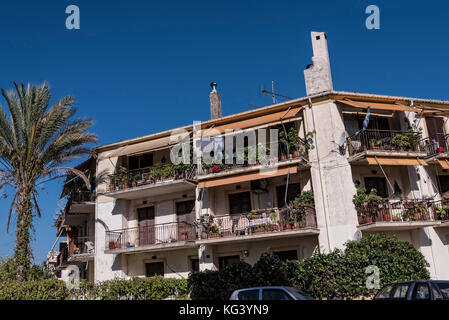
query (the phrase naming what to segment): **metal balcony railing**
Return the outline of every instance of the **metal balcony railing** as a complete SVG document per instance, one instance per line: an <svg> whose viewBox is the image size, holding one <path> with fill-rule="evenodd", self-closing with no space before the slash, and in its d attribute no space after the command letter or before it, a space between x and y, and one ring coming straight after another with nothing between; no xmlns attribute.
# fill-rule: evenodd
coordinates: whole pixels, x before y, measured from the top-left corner
<svg viewBox="0 0 449 320"><path fill-rule="evenodd" d="M439 154L445 153L449 151L449 135L443 134L437 134L430 137L426 138L422 140L422 143L426 152L428 156L433 156Z"/></svg>
<svg viewBox="0 0 449 320"><path fill-rule="evenodd" d="M106 231L105 241L107 250L124 249L129 249L152 245L175 243L178 241L190 241L210 239L225 237L235 237L241 235L251 235L263 233L280 232L285 230L315 227L317 226L316 221L315 209L311 206L306 206L298 211L288 212L288 208L279 210L275 208L271 209L258 210L248 214L217 217L204 216L199 220L191 223L179 222L162 224L158 224L151 226L138 227L119 230Z"/></svg>
<svg viewBox="0 0 449 320"><path fill-rule="evenodd" d="M90 191L74 191L73 193L72 191L71 198L72 202L84 202L95 201L96 197L95 193L94 193Z"/></svg>
<svg viewBox="0 0 449 320"><path fill-rule="evenodd" d="M179 241L191 241L196 239L195 230L195 226L182 222L179 223L175 223L157 224L157 225L138 227L112 231L106 231L106 249L110 250L128 248L132 248L158 244L171 243Z"/></svg>
<svg viewBox="0 0 449 320"><path fill-rule="evenodd" d="M71 256L79 254L94 254L95 250L94 246L95 242L91 237L78 237L70 240L68 252L69 256Z"/></svg>
<svg viewBox="0 0 449 320"><path fill-rule="evenodd" d="M110 192L136 187L148 184L153 184L162 181L185 179L191 180L195 179L197 171L196 165L188 165L184 170L176 170L174 165L170 164L163 165L159 165L133 170L126 170L109 176L109 180L107 188Z"/></svg>
<svg viewBox="0 0 449 320"><path fill-rule="evenodd" d="M368 150L380 150L400 152L425 152L425 148L420 137L420 133L416 132L391 130L380 130L364 129L359 134L348 137L348 149L350 156Z"/></svg>
<svg viewBox="0 0 449 320"><path fill-rule="evenodd" d="M278 143L278 155L275 157L271 157L270 151L261 151L262 155L257 154L256 148L245 148L240 153L236 151L233 152L233 156L232 163L227 163L224 159L215 161L211 163L202 162L202 167L199 173L202 175L232 170L239 168L244 168L257 165L273 163L273 158L275 158L276 163L289 160L302 158L308 161L308 154L307 150L303 144L291 145L287 148L287 146L279 142ZM264 159L259 159L259 155Z"/></svg>
<svg viewBox="0 0 449 320"><path fill-rule="evenodd" d="M388 222L411 221L433 221L437 206L437 202L424 200L393 200L383 199L362 204L356 208L360 225L375 222Z"/></svg>

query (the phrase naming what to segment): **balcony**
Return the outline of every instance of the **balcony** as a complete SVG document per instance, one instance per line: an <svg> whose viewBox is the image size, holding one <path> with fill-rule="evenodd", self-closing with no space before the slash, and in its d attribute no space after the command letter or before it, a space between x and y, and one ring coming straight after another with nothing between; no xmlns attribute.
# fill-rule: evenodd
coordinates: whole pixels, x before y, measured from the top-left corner
<svg viewBox="0 0 449 320"><path fill-rule="evenodd" d="M425 156L426 148L419 132L388 130L375 130L367 129L362 131L357 135L348 138L348 147L349 155L352 156L363 153L368 154L382 154L387 155L396 154L402 156Z"/></svg>
<svg viewBox="0 0 449 320"><path fill-rule="evenodd" d="M91 260L93 259L95 252L95 248L94 246L95 242L92 238L88 237L77 237L70 240L68 248L68 255L67 262L74 262L76 261L81 262Z"/></svg>
<svg viewBox="0 0 449 320"><path fill-rule="evenodd" d="M449 135L443 134L436 134L432 137L423 139L424 148L427 155L427 157L447 157L447 154L449 150L448 145L449 147Z"/></svg>
<svg viewBox="0 0 449 320"><path fill-rule="evenodd" d="M195 226L184 222L178 223L172 223L158 224L151 226L138 227L112 231L106 231L106 246L105 253L125 253L148 252L163 250L176 249L190 247L195 243L191 242L196 239L196 230Z"/></svg>
<svg viewBox="0 0 449 320"><path fill-rule="evenodd" d="M155 196L170 193L180 192L188 189L195 188L194 180L196 177L197 170L196 165L192 165L178 166L170 164L160 165L134 170L128 170L122 166L117 174L109 175L109 181L107 185L107 191L105 195L121 199L137 199L150 195Z"/></svg>
<svg viewBox="0 0 449 320"><path fill-rule="evenodd" d="M230 242L236 242L256 240L264 240L315 235L319 233L317 227L315 211L312 206L305 206L303 210L293 212L289 214L286 208L280 210L276 208L252 211L251 213L237 216L227 216L219 217L203 216L202 219L190 224L182 222L159 224L151 226L139 227L110 231L106 231L105 241L106 245L105 253L117 254L122 253L129 254L143 252L152 252L190 248L204 243L215 244Z"/></svg>
<svg viewBox="0 0 449 320"><path fill-rule="evenodd" d="M383 199L372 203L365 203L356 208L359 222L359 230L366 231L390 231L409 230L438 225L440 223L434 219L438 203L432 201L422 200L393 200Z"/></svg>
<svg viewBox="0 0 449 320"><path fill-rule="evenodd" d="M71 203L70 204L69 212L72 213L84 213L89 212L93 213L95 209L95 204L96 194L90 191L75 191L71 193L70 198Z"/></svg>
<svg viewBox="0 0 449 320"><path fill-rule="evenodd" d="M271 166L275 169L275 166L280 167L284 167L290 165L297 164L307 165L308 158L307 149L303 144L298 144L294 146L290 146L290 154L280 143L279 148L280 155L272 159L269 154L269 150L265 150L261 151L263 159L259 159L256 148L250 148L246 147L244 152L241 156L233 157L233 164L228 164L221 160L217 163L208 164L203 161L201 171L199 169L198 180L205 180L218 177L261 170Z"/></svg>
<svg viewBox="0 0 449 320"><path fill-rule="evenodd" d="M296 236L303 236L319 234L316 223L315 211L313 207L308 206L300 215L288 215L288 210L284 209L278 210L277 208L260 210L256 210L244 215L216 217L204 216L198 223L198 244L205 243L221 243L280 238Z"/></svg>

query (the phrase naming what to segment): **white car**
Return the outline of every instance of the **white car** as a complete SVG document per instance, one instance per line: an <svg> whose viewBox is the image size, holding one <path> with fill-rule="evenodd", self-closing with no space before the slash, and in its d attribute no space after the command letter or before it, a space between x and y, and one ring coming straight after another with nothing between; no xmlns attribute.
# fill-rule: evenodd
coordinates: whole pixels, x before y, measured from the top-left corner
<svg viewBox="0 0 449 320"><path fill-rule="evenodd" d="M247 288L236 290L231 294L230 300L316 300L307 294L303 291L299 289L293 287L279 286L266 286L262 287Z"/></svg>

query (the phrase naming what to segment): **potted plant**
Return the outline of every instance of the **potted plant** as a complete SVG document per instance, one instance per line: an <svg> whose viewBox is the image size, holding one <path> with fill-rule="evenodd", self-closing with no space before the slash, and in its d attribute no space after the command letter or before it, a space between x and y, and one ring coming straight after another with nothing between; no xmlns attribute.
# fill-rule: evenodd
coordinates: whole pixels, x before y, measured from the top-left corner
<svg viewBox="0 0 449 320"><path fill-rule="evenodd" d="M375 139L370 139L369 144L370 142L370 149L375 149L375 145L376 141Z"/></svg>
<svg viewBox="0 0 449 320"><path fill-rule="evenodd" d="M404 152L405 149L410 149L411 146L410 141L408 136L404 134L396 134L393 139L392 142L392 144L399 148L400 152Z"/></svg>
<svg viewBox="0 0 449 320"><path fill-rule="evenodd" d="M111 176L110 177L109 190L112 191L114 191L116 188L116 177L113 175Z"/></svg>
<svg viewBox="0 0 449 320"><path fill-rule="evenodd" d="M188 239L189 231L187 230L182 230L181 233L181 241L187 241Z"/></svg>
<svg viewBox="0 0 449 320"><path fill-rule="evenodd" d="M219 226L215 223L214 223L210 225L208 233L208 237L211 238L216 238L221 236L219 232Z"/></svg>
<svg viewBox="0 0 449 320"><path fill-rule="evenodd" d="M436 209L436 216L438 220L447 220L449 217L449 207L445 205L444 205L440 208Z"/></svg>

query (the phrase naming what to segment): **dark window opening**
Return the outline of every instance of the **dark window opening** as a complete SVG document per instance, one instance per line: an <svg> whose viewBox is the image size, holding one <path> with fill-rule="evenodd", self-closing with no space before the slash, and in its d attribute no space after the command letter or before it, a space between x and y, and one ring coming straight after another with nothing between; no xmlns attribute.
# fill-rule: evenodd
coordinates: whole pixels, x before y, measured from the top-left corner
<svg viewBox="0 0 449 320"><path fill-rule="evenodd" d="M388 194L386 184L386 179L381 177L366 177L364 180L365 184L365 188L367 191L367 193L371 192L372 189L376 189L378 195L383 198L387 198Z"/></svg>
<svg viewBox="0 0 449 320"><path fill-rule="evenodd" d="M192 258L190 259L191 265L191 270L194 274L194 272L199 272L199 259L197 258Z"/></svg>
<svg viewBox="0 0 449 320"><path fill-rule="evenodd" d="M288 184L287 195L287 203L289 203L292 201L301 193L300 188L300 184L298 183ZM282 208L286 206L285 199L285 192L286 186L285 185L276 187L277 200L278 204L278 208Z"/></svg>
<svg viewBox="0 0 449 320"><path fill-rule="evenodd" d="M243 193L239 193L231 194L229 195L230 213L231 214L236 214L247 213L251 211L252 210L251 205L251 199L250 192L241 192Z"/></svg>
<svg viewBox="0 0 449 320"><path fill-rule="evenodd" d="M449 191L449 176L438 176L438 180L439 184L440 193L444 193Z"/></svg>
<svg viewBox="0 0 449 320"><path fill-rule="evenodd" d="M153 166L153 154L151 153L147 153L149 154L144 154L136 156L129 156L128 159L128 166L129 170L135 170L143 168L145 168Z"/></svg>
<svg viewBox="0 0 449 320"><path fill-rule="evenodd" d="M240 257L239 255L235 255L233 256L227 256L219 257L219 269L221 270L224 268L240 261Z"/></svg>
<svg viewBox="0 0 449 320"><path fill-rule="evenodd" d="M160 276L164 276L164 263L162 262L153 262L151 263L147 263L145 264L146 268L146 277Z"/></svg>
<svg viewBox="0 0 449 320"><path fill-rule="evenodd" d="M283 261L290 260L298 260L297 250L288 250L284 251L280 251L274 252L274 256L275 254L279 259Z"/></svg>
<svg viewBox="0 0 449 320"><path fill-rule="evenodd" d="M390 130L390 127L388 118L372 116L370 116L370 119L368 124L367 129L376 130ZM363 122L365 118L366 117L359 117L358 120L359 125L359 129L363 129Z"/></svg>

